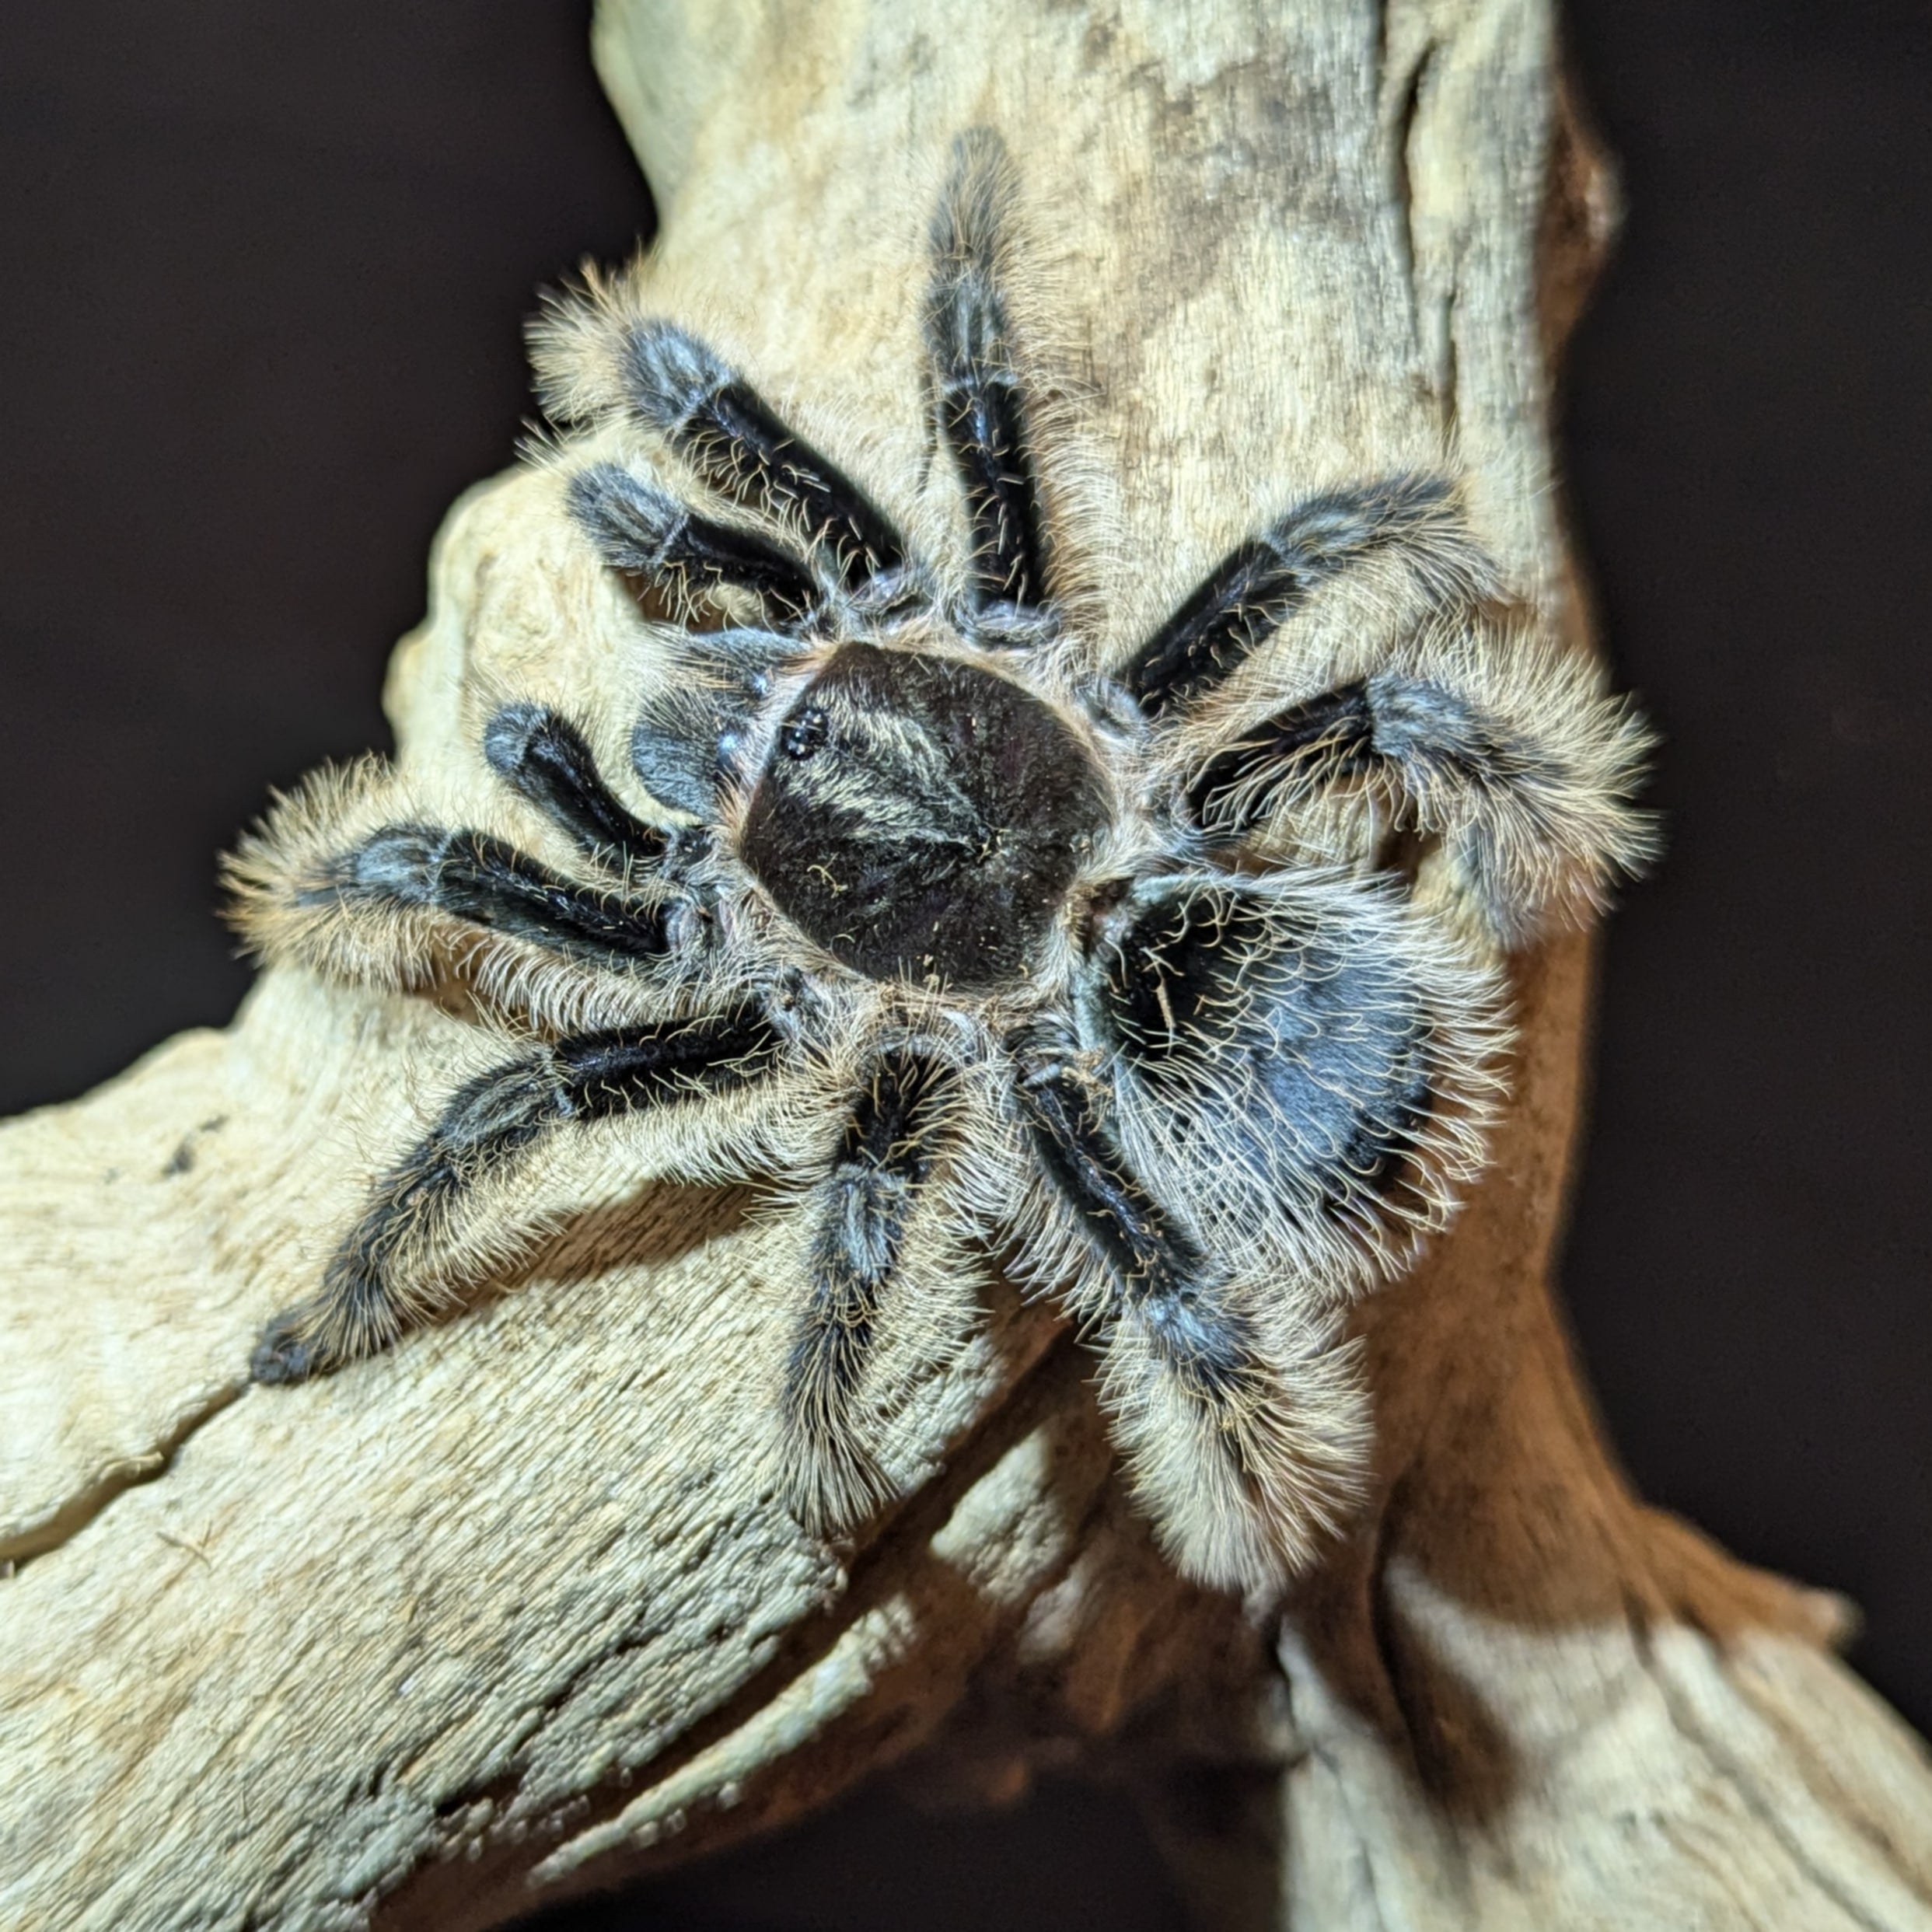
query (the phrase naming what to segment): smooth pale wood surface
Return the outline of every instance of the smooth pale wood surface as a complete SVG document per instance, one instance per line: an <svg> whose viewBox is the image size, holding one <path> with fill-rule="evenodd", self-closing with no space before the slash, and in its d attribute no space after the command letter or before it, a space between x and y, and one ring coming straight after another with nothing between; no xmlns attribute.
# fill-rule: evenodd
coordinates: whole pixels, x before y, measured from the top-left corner
<svg viewBox="0 0 1932 1932"><path fill-rule="evenodd" d="M1312 1927L1932 1927L1932 1779L1922 1747L1828 1654L1837 1605L1743 1568L1629 1497L1600 1445L1544 1287L1577 1108L1588 949L1573 940L1522 964L1523 1065L1495 1172L1423 1268L1363 1311L1381 1428L1376 1494L1357 1529L1280 1615L1249 1614L1172 1579L1118 1494L1077 1347L1011 1298L901 1417L889 1462L903 1501L849 1549L815 1545L774 1501L769 1403L791 1303L783 1235L736 1191L655 1186L623 1151L547 1179L561 1229L499 1297L332 1382L291 1392L248 1389L242 1369L259 1322L304 1291L376 1164L480 1050L473 1028L434 1006L269 975L229 1030L177 1039L96 1095L0 1130L0 1546L19 1567L0 1588L0 1926L40 1928L474 1927L795 1814L921 1746L925 1777L998 1797L1043 1759L1101 1766L1137 1784L1207 1925ZM1550 14L1539 0L937 5L610 0L596 24L598 57L665 217L649 278L662 309L709 332L915 522L944 514L925 457L916 321L926 212L959 128L997 126L1022 175L1034 349L1060 375L1067 456L1055 480L1090 555L1102 634L1124 645L1266 507L1333 476L1462 450L1486 536L1553 624L1577 624L1549 470L1547 360L1584 289L1612 197L1556 86ZM453 814L501 816L474 739L487 691L602 694L618 718L638 668L624 608L562 524L554 484L526 473L480 487L455 508L432 560L430 617L397 655L388 698L414 780Z"/></svg>

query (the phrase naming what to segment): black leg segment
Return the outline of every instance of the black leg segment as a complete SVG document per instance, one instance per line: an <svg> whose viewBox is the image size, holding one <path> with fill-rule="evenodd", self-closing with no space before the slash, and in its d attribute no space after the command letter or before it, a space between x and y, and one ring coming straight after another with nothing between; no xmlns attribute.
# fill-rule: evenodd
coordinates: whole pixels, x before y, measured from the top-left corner
<svg viewBox="0 0 1932 1932"><path fill-rule="evenodd" d="M1266 720L1210 759L1190 784L1186 798L1197 823L1223 835L1239 837L1265 818L1284 790L1299 796L1324 784L1359 777L1375 768L1374 718L1366 680L1357 680L1325 693Z"/></svg>
<svg viewBox="0 0 1932 1932"><path fill-rule="evenodd" d="M334 861L327 881L304 889L305 900L333 896L345 902L431 910L589 963L622 969L660 960L672 945L669 907L623 898L568 880L501 839L472 830L452 830L418 824L386 826Z"/></svg>
<svg viewBox="0 0 1932 1932"><path fill-rule="evenodd" d="M1214 833L1236 837L1252 829L1283 799L1309 798L1326 786L1378 774L1396 786L1410 807L1439 805L1451 796L1466 802L1466 814L1480 817L1483 805L1515 809L1526 839L1544 831L1542 798L1563 794L1566 777L1560 759L1444 682L1385 671L1336 687L1262 721L1208 760L1187 788L1189 802L1198 823Z"/></svg>
<svg viewBox="0 0 1932 1932"><path fill-rule="evenodd" d="M751 386L699 340L672 324L659 322L639 326L628 337L624 371L627 397L634 414L663 438L713 490L798 530L833 565L840 583L849 592L903 575L907 561L903 540L859 487L834 464L787 425Z"/></svg>
<svg viewBox="0 0 1932 1932"><path fill-rule="evenodd" d="M773 622L791 626L805 623L822 601L818 587L807 564L785 548L755 532L702 517L621 468L605 463L572 476L568 489L571 512L608 564L666 585L692 599L708 597L722 589L738 588L759 597Z"/></svg>
<svg viewBox="0 0 1932 1932"><path fill-rule="evenodd" d="M1473 595L1488 582L1489 567L1462 520L1448 481L1431 476L1400 476L1364 488L1339 491L1309 499L1259 537L1242 543L1221 561L1125 667L1123 681L1148 712L1156 715L1197 700L1227 677L1320 585L1353 564L1384 550L1402 547L1439 596Z"/></svg>
<svg viewBox="0 0 1932 1932"><path fill-rule="evenodd" d="M1454 639L1423 637L1407 652L1412 662L1341 684L1249 726L1206 757L1185 783L1186 802L1195 821L1212 840L1240 840L1279 811L1309 804L1326 791L1364 791L1396 829L1441 841L1476 896L1497 940L1508 948L1525 943L1553 917L1575 917L1601 907L1616 877L1639 872L1654 854L1654 826L1633 805L1651 739L1630 708L1603 691L1586 662L1535 652L1519 639L1516 664L1473 656Z"/></svg>
<svg viewBox="0 0 1932 1932"><path fill-rule="evenodd" d="M948 1064L912 1047L882 1051L875 1064L870 1085L855 1101L831 1169L819 1188L817 1226L811 1249L811 1297L788 1362L782 1395L784 1420L808 1464L796 1486L811 1513L833 1521L863 1498L864 1469L854 1465L853 1413L885 1301L899 1269L906 1232L921 1192L943 1158L952 1120L956 1078Z"/></svg>
<svg viewBox="0 0 1932 1932"><path fill-rule="evenodd" d="M317 1295L270 1322L251 1360L253 1379L267 1383L298 1381L388 1345L408 1322L452 1292L452 1277L476 1274L480 1245L466 1237L484 1218L500 1218L505 1203L495 1190L560 1130L725 1092L771 1074L781 1050L779 1036L759 1008L747 1005L708 1017L569 1037L491 1070L458 1092L429 1133L376 1183L356 1225L332 1258ZM479 1190L496 1216L478 1215Z"/></svg>
<svg viewBox="0 0 1932 1932"><path fill-rule="evenodd" d="M1250 1389L1258 1371L1249 1322L1225 1301L1211 1264L1198 1245L1130 1172L1090 1085L1064 1061L1052 1041L1036 1035L1016 1043L1022 1065L1016 1088L1039 1167L1051 1185L1079 1219L1106 1266L1120 1304L1137 1313L1159 1357L1192 1396L1211 1404L1232 1400Z"/></svg>
<svg viewBox="0 0 1932 1932"><path fill-rule="evenodd" d="M998 217L1006 190L1004 153L992 135L983 131L963 140L935 229L935 271L927 304L926 330L942 431L963 481L971 522L974 603L986 613L1038 611L1049 602L1043 520L1022 386L1011 357L1006 316L997 282Z"/></svg>
<svg viewBox="0 0 1932 1932"><path fill-rule="evenodd" d="M599 865L625 873L655 865L664 857L668 841L665 831L640 822L611 792L580 729L559 713L533 704L514 704L498 710L485 728L483 742L487 760L507 784L571 836L586 855Z"/></svg>

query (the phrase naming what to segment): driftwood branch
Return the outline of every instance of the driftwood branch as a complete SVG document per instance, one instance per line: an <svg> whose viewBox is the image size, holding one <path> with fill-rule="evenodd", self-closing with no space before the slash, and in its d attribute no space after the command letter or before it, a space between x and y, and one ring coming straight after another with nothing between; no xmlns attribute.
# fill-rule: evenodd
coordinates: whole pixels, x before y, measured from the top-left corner
<svg viewBox="0 0 1932 1932"><path fill-rule="evenodd" d="M575 1176L559 1235L498 1297L348 1375L292 1392L247 1389L242 1371L259 1322L303 1291L368 1176L468 1050L468 1028L424 1000L373 998L272 973L228 1031L182 1037L97 1094L0 1133L0 1925L77 1928L477 1927L797 1813L915 1749L966 1789L1010 1794L1039 1761L1100 1764L1136 1780L1207 1925L1313 1927L1932 1927L1932 1779L1922 1747L1829 1654L1836 1602L1745 1569L1630 1497L1599 1442L1545 1287L1576 1113L1589 959L1569 942L1522 966L1523 1061L1495 1172L1420 1270L1364 1309L1380 1435L1374 1503L1286 1609L1262 1616L1177 1582L1119 1494L1077 1347L1012 1298L902 1417L890 1465L902 1501L849 1550L813 1543L778 1506L770 1472L770 1396L791 1299L775 1235L739 1195ZM662 309L718 330L781 393L840 401L847 435L891 450L920 420L914 304L928 190L959 128L997 125L1029 191L1116 544L1105 621L1124 643L1240 533L1280 484L1459 446L1486 537L1554 623L1580 625L1550 485L1548 371L1609 225L1609 178L1562 96L1545 0L1285 0L1283 5L902 7L610 0L597 23L599 58L665 215L649 274ZM541 479L515 474L466 497L437 544L429 620L397 655L389 695L406 765L439 795L487 812L471 701L486 685L581 690L613 675L583 566Z"/></svg>

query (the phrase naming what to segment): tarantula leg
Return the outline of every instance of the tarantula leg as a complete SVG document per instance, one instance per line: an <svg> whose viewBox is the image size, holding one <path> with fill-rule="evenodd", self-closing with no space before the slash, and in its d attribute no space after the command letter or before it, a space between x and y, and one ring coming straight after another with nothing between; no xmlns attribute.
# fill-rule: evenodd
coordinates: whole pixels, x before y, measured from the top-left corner
<svg viewBox="0 0 1932 1932"><path fill-rule="evenodd" d="M1327 691L1266 719L1210 758L1189 782L1186 795L1190 814L1204 828L1229 837L1243 837L1286 798L1312 795L1329 784L1361 778L1385 764L1375 745L1375 718L1368 680L1357 680Z"/></svg>
<svg viewBox="0 0 1932 1932"><path fill-rule="evenodd" d="M474 925L600 966L624 969L660 960L675 945L674 919L680 902L641 903L575 884L495 836L477 831L403 824L386 826L330 861L326 873L297 887L297 902L310 908L325 901L438 911Z"/></svg>
<svg viewBox="0 0 1932 1932"><path fill-rule="evenodd" d="M704 344L676 325L659 322L640 325L627 337L624 378L631 411L683 457L711 488L802 533L817 551L830 560L840 584L852 593L903 577L907 567L903 540L855 483L783 421L753 387Z"/></svg>
<svg viewBox="0 0 1932 1932"><path fill-rule="evenodd" d="M1367 1445L1363 1406L1351 1357L1329 1320L1262 1323L1204 1249L1133 1173L1090 1084L1053 1042L1022 1043L1018 1094L1040 1169L1080 1221L1102 1262L1108 1296L1103 1390L1137 1491L1153 1511L1162 1539L1190 1573L1221 1587L1270 1586L1308 1557L1319 1534L1333 1527L1354 1491Z"/></svg>
<svg viewBox="0 0 1932 1932"><path fill-rule="evenodd" d="M1054 1190L1073 1211L1104 1263L1114 1307L1136 1315L1155 1354L1194 1400L1217 1414L1228 1448L1246 1478L1259 1479L1266 1473L1249 1460L1239 1420L1263 1373L1252 1324L1229 1298L1204 1249L1131 1172L1088 1081L1044 1043L1034 1040L1022 1048L1022 1072L1016 1087L1038 1163Z"/></svg>
<svg viewBox="0 0 1932 1932"><path fill-rule="evenodd" d="M875 1064L870 1086L854 1102L830 1170L816 1190L817 1225L811 1248L811 1294L786 1367L781 1410L791 1460L788 1483L802 1519L814 1526L835 1529L854 1520L878 1501L881 1479L860 1446L854 1413L885 1304L901 1266L905 1237L920 1196L944 1157L952 1123L956 1078L947 1064L909 1046L882 1051Z"/></svg>
<svg viewBox="0 0 1932 1932"><path fill-rule="evenodd" d="M1006 192L1004 152L984 131L961 141L954 175L942 201L932 236L936 261L926 306L926 334L935 386L940 425L964 486L971 526L973 594L975 607L984 615L1038 613L1049 602L1043 526L1022 385L1011 357L1006 313L997 279L999 212Z"/></svg>
<svg viewBox="0 0 1932 1932"><path fill-rule="evenodd" d="M561 714L534 704L517 703L499 708L485 728L482 743L487 761L510 787L569 834L587 857L600 866L627 875L655 865L666 853L669 838L665 830L640 822L611 792L581 731Z"/></svg>
<svg viewBox="0 0 1932 1932"><path fill-rule="evenodd" d="M1574 916L1602 906L1615 877L1640 871L1652 851L1651 821L1632 806L1650 739L1627 706L1600 690L1592 667L1532 649L1514 687L1491 693L1502 705L1460 688L1473 663L1445 661L1434 676L1392 669L1338 686L1265 719L1208 758L1186 784L1186 804L1210 837L1234 841L1245 837L1277 809L1350 784L1379 788L1400 819L1448 842L1499 941L1511 946L1531 938L1552 915Z"/></svg>
<svg viewBox="0 0 1932 1932"><path fill-rule="evenodd" d="M1231 675L1267 636L1295 613L1315 588L1355 564L1382 551L1402 550L1438 603L1480 596L1492 589L1493 569L1460 515L1452 484L1440 477L1403 474L1363 487L1340 490L1311 498L1225 557L1123 668L1121 680L1148 713L1156 715L1197 701Z"/></svg>
<svg viewBox="0 0 1932 1932"><path fill-rule="evenodd" d="M1052 1186L1074 1212L1104 1261L1120 1303L1144 1312L1169 1359L1204 1392L1224 1385L1240 1374L1243 1336L1240 1319L1216 1301L1212 1268L1196 1241L1179 1226L1130 1171L1087 1080L1039 1041L1023 1047L1022 1071L1017 1088L1036 1157Z"/></svg>
<svg viewBox="0 0 1932 1932"><path fill-rule="evenodd" d="M823 594L808 565L788 550L753 531L705 518L615 464L599 464L578 473L571 478L567 494L571 514L608 564L666 585L687 601L704 600L728 588L748 592L760 600L770 621L784 627L798 628L808 623L823 603Z"/></svg>
<svg viewBox="0 0 1932 1932"><path fill-rule="evenodd" d="M528 1227L511 1186L542 1147L563 1130L728 1091L770 1074L781 1049L779 1034L759 1008L748 1005L707 1017L568 1037L487 1071L459 1091L428 1134L376 1183L356 1224L337 1249L315 1297L273 1318L253 1355L250 1373L257 1382L288 1382L321 1374L390 1344L405 1328L512 1252Z"/></svg>

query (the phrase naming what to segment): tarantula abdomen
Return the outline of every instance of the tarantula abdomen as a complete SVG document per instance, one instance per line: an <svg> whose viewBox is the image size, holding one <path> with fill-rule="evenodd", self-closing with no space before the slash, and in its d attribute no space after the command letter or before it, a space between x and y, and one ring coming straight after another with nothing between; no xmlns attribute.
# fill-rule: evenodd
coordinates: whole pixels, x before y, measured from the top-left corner
<svg viewBox="0 0 1932 1932"><path fill-rule="evenodd" d="M1438 947L1388 884L1315 873L1246 880L1197 872L1144 881L1111 916L1097 971L1079 1004L1084 1032L1116 1060L1123 1141L1147 1171L1170 1170L1220 1252L1246 1252L1310 1281L1346 1290L1358 1277L1363 1259L1390 1266L1445 1216L1455 1189L1476 1170L1505 1031L1495 975Z"/></svg>

